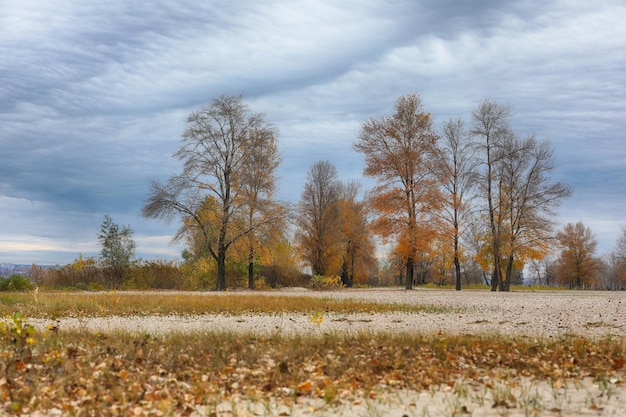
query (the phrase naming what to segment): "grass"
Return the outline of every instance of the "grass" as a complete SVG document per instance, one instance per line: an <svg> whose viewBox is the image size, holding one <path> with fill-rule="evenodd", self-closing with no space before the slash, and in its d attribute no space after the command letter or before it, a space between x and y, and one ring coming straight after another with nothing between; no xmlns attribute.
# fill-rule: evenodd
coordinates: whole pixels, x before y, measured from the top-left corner
<svg viewBox="0 0 626 417"><path fill-rule="evenodd" d="M279 314L284 312L305 313L323 312L344 313L380 313L396 311L407 312L440 313L461 311L457 308L429 305L387 304L357 300L322 297L267 295L232 293L175 293L165 294L156 292L136 293L115 292L97 293L67 292L33 292L27 293L7 293L0 295L0 315L10 314L15 311L19 311L29 317L45 318L78 317L103 317L117 315L125 316L170 315L227 314L237 315L250 313L265 314Z"/></svg>
<svg viewBox="0 0 626 417"><path fill-rule="evenodd" d="M260 336L219 332L175 333L162 337L116 332L104 334L58 329L35 333L29 331L22 337L17 334L17 328L24 330L28 327L20 317L5 322L4 330L0 334L0 402L7 413L24 414L55 409L69 415L93 414L104 415L134 415L138 408L152 411L152 415L180 415L201 407L216 408L218 404L236 404L242 399L268 405L272 399L281 399L281 404L293 404L302 398L316 399L330 406L354 398L377 399L378 393L391 390L438 390L442 387L453 387L458 395L448 406L450 415L463 415L462 400L473 392L484 392L482 401L497 407L521 406L534 411L543 405L532 390L517 399L511 392L515 378L550 382L556 390L564 381L593 377L607 396L613 386L606 381L622 380L626 346L623 340L607 339L597 342L574 337L564 337L551 341L489 336L400 335L363 333L354 335ZM471 387L465 387L457 381L471 381Z"/></svg>
<svg viewBox="0 0 626 417"><path fill-rule="evenodd" d="M235 293L78 293L33 291L0 295L0 360L0 415L34 413L70 415L190 415L193 410L202 410L200 415L291 415L305 400L311 415L334 415L341 406L347 415L385 415L386 399L406 404L407 416L443 415L454 416L468 415L481 406L505 416L512 410L520 410L529 416L557 413L572 406L571 391L586 386L581 381L592 379L595 389L585 393L585 411L596 411L624 398L619 396L625 381L626 338L587 339L570 335L545 339L484 334L475 335L363 333L317 333L313 325L309 334L286 335L279 333L264 335L213 331L163 334L158 336L120 331L94 332L53 327L41 332L28 324L28 318L90 317L115 315L228 314L302 312L322 318L321 312L350 313L381 313L393 311L434 313L450 311L446 306L389 304L317 296L313 297ZM417 404L402 394L432 391L432 398L442 404L438 410ZM441 399L442 392L452 395Z"/></svg>

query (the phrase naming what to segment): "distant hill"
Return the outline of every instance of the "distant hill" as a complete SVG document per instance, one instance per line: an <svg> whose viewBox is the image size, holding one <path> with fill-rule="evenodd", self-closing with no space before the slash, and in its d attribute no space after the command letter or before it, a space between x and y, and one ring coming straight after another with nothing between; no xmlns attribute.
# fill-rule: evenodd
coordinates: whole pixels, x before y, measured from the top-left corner
<svg viewBox="0 0 626 417"><path fill-rule="evenodd" d="M30 276L31 272L30 271L31 265L19 264L4 263L0 263L0 277L7 277L16 274L24 276Z"/></svg>

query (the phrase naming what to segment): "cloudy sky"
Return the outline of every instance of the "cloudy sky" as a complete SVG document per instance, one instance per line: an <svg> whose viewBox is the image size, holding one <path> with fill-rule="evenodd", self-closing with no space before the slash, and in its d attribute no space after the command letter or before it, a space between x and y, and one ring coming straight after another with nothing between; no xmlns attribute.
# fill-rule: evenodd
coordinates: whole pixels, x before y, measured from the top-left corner
<svg viewBox="0 0 626 417"><path fill-rule="evenodd" d="M178 226L140 218L140 211L152 180L164 181L181 168L172 155L179 143L187 115L220 95L243 94L250 107L277 126L284 161L280 169L281 199L298 201L308 168L317 160L327 159L336 165L341 179L362 179L363 157L351 149L360 125L368 117L390 114L395 100L402 94L417 92L439 126L450 117L469 119L471 111L484 97L512 105L512 126L520 133L551 140L558 160L554 177L571 183L575 194L560 208L560 223L583 221L598 236L600 254L612 250L621 226L626 224L626 8L623 1L543 0L364 0L172 1L0 0L0 262L65 264L76 258L79 252L92 256L98 253L96 237L105 213L134 229L138 255L146 259L178 257L181 248L168 243Z"/></svg>

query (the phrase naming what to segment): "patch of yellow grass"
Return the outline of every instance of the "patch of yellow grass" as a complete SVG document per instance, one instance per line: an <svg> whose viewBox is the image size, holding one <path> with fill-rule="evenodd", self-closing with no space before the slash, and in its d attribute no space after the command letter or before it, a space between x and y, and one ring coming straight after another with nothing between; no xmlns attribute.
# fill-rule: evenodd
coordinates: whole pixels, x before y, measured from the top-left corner
<svg viewBox="0 0 626 417"><path fill-rule="evenodd" d="M226 314L236 315L249 313L264 314L280 314L284 312L310 313L317 312L350 313L381 313L395 311L437 313L455 311L453 308L430 305L386 304L369 301L312 296L296 296L231 293L161 293L157 292L135 293L116 292L96 293L62 292L40 292L37 297L26 293L13 293L0 296L0 314L5 315L18 310L29 317L57 318L64 317L103 317L115 315L173 315Z"/></svg>

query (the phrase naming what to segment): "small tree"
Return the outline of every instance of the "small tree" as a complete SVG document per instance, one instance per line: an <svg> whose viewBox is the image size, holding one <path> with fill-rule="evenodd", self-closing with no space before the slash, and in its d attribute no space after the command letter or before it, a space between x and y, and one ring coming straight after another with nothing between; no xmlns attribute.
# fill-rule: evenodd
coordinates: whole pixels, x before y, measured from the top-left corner
<svg viewBox="0 0 626 417"><path fill-rule="evenodd" d="M338 205L341 191L341 184L337 177L336 168L328 161L317 161L309 170L300 201L297 207L298 215L296 221L297 230L295 236L300 257L311 269L313 275L336 275L340 271L342 259L342 246L341 219Z"/></svg>
<svg viewBox="0 0 626 417"><path fill-rule="evenodd" d="M103 267L109 270L110 285L117 288L123 281L131 265L131 261L134 255L136 245L132 238L133 231L129 225L120 228L112 219L109 215L105 215L98 238L98 240L102 248L100 256L100 261Z"/></svg>
<svg viewBox="0 0 626 417"><path fill-rule="evenodd" d="M560 258L557 265L557 276L561 284L580 289L596 286L596 275L599 270L599 261L595 255L597 245L597 241L590 228L586 227L581 221L575 224L569 223L564 226L563 230L558 232L557 238L561 247L561 251Z"/></svg>

